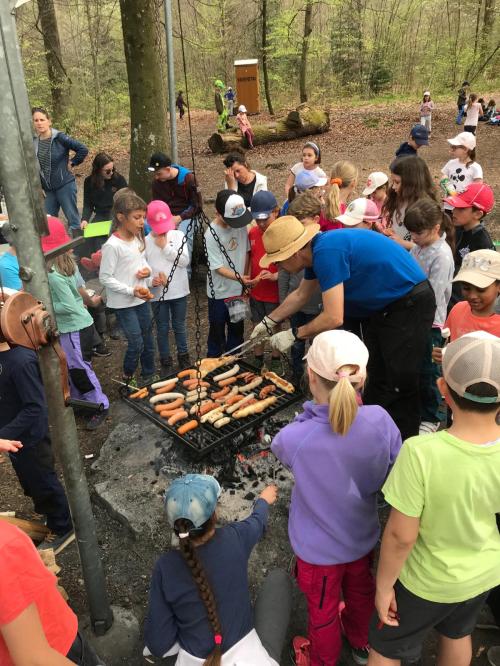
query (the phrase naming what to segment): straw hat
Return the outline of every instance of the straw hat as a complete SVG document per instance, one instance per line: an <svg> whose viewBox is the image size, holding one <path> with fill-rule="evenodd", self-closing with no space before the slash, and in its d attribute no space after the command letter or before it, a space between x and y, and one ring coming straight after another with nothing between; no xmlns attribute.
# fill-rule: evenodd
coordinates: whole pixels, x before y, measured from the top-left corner
<svg viewBox="0 0 500 666"><path fill-rule="evenodd" d="M294 216L287 215L276 219L269 227L263 235L263 243L266 253L260 260L259 265L263 268L267 268L271 264L277 261L283 261L289 258L295 253L309 243L314 236L321 232L319 224L312 224L305 226Z"/></svg>

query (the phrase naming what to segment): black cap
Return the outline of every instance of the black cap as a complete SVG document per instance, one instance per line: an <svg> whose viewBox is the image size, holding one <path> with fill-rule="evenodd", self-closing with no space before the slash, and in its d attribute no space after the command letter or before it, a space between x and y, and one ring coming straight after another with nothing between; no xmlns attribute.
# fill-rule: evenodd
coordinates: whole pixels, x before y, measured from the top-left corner
<svg viewBox="0 0 500 666"><path fill-rule="evenodd" d="M148 169L148 171L155 171L162 168L169 167L172 165L172 160L165 153L159 152L154 152L151 157Z"/></svg>
<svg viewBox="0 0 500 666"><path fill-rule="evenodd" d="M226 189L218 192L215 203L215 207L217 211L222 217L225 223L234 228L242 228L251 223L253 219L252 215L245 205L243 198L234 190Z"/></svg>
<svg viewBox="0 0 500 666"><path fill-rule="evenodd" d="M468 86L470 85L468 81L464 81L462 85L464 86Z"/></svg>

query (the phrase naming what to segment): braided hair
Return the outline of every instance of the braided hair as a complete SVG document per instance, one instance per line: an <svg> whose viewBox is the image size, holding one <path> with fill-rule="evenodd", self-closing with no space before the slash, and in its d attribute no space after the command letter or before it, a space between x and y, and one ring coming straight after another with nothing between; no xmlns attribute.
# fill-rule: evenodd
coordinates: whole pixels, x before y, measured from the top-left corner
<svg viewBox="0 0 500 666"><path fill-rule="evenodd" d="M174 529L179 539L180 551L192 575L202 601L205 607L214 635L215 647L205 660L203 666L220 666L222 657L222 628L218 615L215 597L206 573L196 552L196 548L190 536L190 531L199 539L203 539L213 529L215 522L215 514L198 530L194 531L192 522L185 519L179 519L175 521Z"/></svg>

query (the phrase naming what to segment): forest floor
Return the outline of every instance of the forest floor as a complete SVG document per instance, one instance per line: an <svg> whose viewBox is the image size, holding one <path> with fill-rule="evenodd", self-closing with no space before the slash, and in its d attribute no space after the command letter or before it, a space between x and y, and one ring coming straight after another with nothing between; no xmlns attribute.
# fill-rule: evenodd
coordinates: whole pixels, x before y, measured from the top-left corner
<svg viewBox="0 0 500 666"><path fill-rule="evenodd" d="M369 104L351 109L345 107L331 109L331 131L315 138L322 147L323 165L326 171L337 159L349 159L360 167L359 193L369 172L376 170L387 171L395 150L406 137L412 125L418 121L418 108L416 104L393 103L388 105ZM94 503L95 519L111 603L133 610L142 625L147 603L149 580L154 562L167 542L167 528L164 539L134 539L125 527L113 519L99 503ZM89 437L81 417L77 417L82 455L93 454L95 459L84 462L92 495L96 481L103 479L91 467L107 437L119 422L123 413L117 385L110 380L121 378L121 361L125 345L123 341L109 340L112 357L95 359L94 366L113 407L104 426ZM211 154L206 143L215 126L215 113L195 110L192 115L193 137L197 176L207 203L206 212L210 216L213 211L212 201L224 182L222 156ZM272 566L289 566L291 553L286 538L287 498L284 494L273 511L270 528L252 561L250 579L253 586L262 576L262 572ZM269 187L281 200L288 166L299 160L304 139L282 143L276 143L260 147L250 153L249 157L252 167L268 176ZM436 180L440 180L440 169L449 158L447 139L456 134L458 127L454 124L455 104L441 104L433 117L432 144L421 152ZM500 129L480 124L478 132L478 161L483 166L485 180L494 188L496 199L500 201ZM61 581L69 595L71 604L81 617L86 613L86 603L83 582L76 548L73 544L56 558L62 568ZM4 455L0 460L1 510L15 510L19 517L33 518L31 502L23 496L8 459ZM128 133L121 127L106 133L106 142L94 143L95 152L105 150L114 156L117 167L124 175L128 174ZM487 664L485 651L491 644L500 643L500 632L475 631L473 665L478 666ZM299 609L293 615L291 635L307 632L305 606L297 591L294 597ZM191 168L187 119L179 125L180 162ZM138 666L145 663L141 655L141 648L138 644L134 654L126 658L108 660L108 666ZM432 636L426 643L421 665L429 666L435 662L436 636ZM487 225L494 239L500 240L500 205L489 217ZM194 349L194 316L191 302L189 320L190 348ZM91 164L89 158L79 171L79 191ZM202 354L206 333L206 312L202 312ZM354 663L345 649L342 664L350 666ZM283 666L291 663L286 649L282 662ZM202 281L197 286L202 300L205 294ZM267 115L261 114L258 121L265 121ZM250 120L257 124L257 117Z"/></svg>

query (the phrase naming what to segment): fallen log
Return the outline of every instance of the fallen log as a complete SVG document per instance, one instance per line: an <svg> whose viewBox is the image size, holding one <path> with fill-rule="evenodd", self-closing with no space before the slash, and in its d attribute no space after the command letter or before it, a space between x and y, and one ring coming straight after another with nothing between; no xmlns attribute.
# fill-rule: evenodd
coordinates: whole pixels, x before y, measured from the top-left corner
<svg viewBox="0 0 500 666"><path fill-rule="evenodd" d="M25 520L9 516L0 515L0 519L14 525L26 533L33 541L43 541L49 532L49 529L43 524L38 522Z"/></svg>
<svg viewBox="0 0 500 666"><path fill-rule="evenodd" d="M330 121L329 114L325 110L310 106L306 102L291 112L285 117L269 123L253 125L254 137L254 145L260 145L276 141L286 141L309 135L325 133L330 130ZM248 148L248 141L238 132L228 132L223 134L215 133L208 139L208 144L211 151L218 154L228 152L241 147Z"/></svg>

